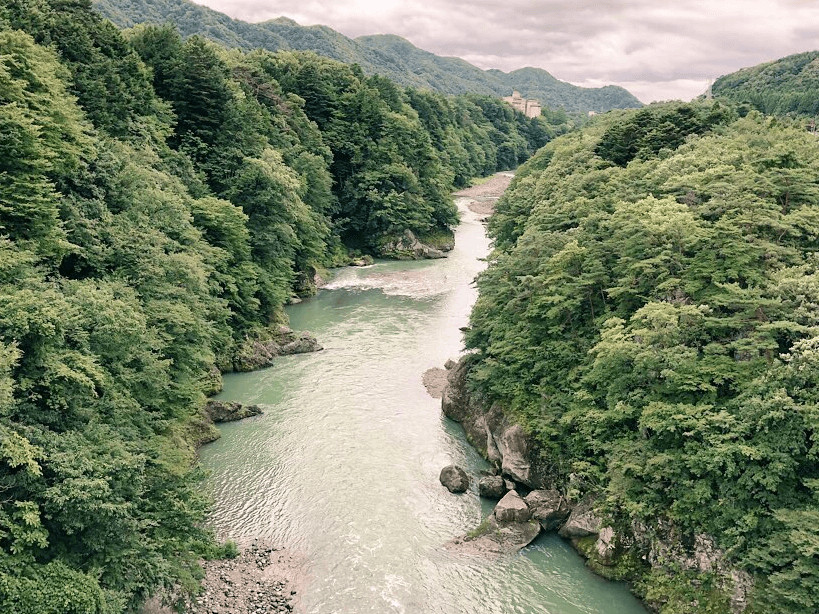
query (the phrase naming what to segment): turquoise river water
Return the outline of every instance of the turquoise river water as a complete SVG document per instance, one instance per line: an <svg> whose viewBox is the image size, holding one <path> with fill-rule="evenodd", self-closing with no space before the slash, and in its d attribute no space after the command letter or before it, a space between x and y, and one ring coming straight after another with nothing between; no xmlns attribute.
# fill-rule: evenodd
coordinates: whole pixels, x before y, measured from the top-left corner
<svg viewBox="0 0 819 614"><path fill-rule="evenodd" d="M457 356L462 349L461 332L477 293L471 281L482 268L489 245L478 217L464 208L454 250L446 260L414 262L378 262L371 267L343 269L317 296L287 309L294 329L314 332L326 349L318 353L279 358L273 368L253 373L228 375L219 398L263 405L265 415L221 426L223 437L200 451L217 504L210 520L219 534L241 542L260 537L303 554L308 562L307 579L300 598L303 611L310 614L644 614L645 610L623 586L596 578L567 544L555 536L543 536L518 554L497 560L451 553L442 545L478 525L492 507L478 498L475 487L463 495L451 495L437 480L442 467L453 462L466 467L474 482L487 465L467 443L459 426L442 417L439 400L429 397L420 380L424 371Z"/></svg>

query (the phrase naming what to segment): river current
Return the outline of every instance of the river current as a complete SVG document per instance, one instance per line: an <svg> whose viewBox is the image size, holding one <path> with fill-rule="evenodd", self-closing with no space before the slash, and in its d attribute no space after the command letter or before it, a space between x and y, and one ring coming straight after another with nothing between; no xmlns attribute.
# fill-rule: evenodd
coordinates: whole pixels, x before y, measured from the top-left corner
<svg viewBox="0 0 819 614"><path fill-rule="evenodd" d="M208 483L217 502L210 521L220 535L242 542L261 537L304 555L309 563L300 605L308 614L644 614L645 610L623 586L594 577L571 547L556 536L543 536L517 555L494 559L450 553L442 545L478 525L492 505L479 499L476 490L478 472L488 466L467 443L460 427L441 416L440 401L429 397L421 382L423 371L457 357L462 349L461 332L477 294L472 281L483 267L489 244L478 216L464 208L469 199L459 199L463 220L456 233L456 247L447 259L415 262L378 262L370 267L342 269L320 294L288 309L292 328L314 332L326 349L318 353L279 358L272 368L252 373L227 375L219 398L263 405L264 415L220 426L223 438L201 449L201 462L211 475ZM451 495L437 480L442 467L452 463L466 467L474 484L464 495Z"/></svg>

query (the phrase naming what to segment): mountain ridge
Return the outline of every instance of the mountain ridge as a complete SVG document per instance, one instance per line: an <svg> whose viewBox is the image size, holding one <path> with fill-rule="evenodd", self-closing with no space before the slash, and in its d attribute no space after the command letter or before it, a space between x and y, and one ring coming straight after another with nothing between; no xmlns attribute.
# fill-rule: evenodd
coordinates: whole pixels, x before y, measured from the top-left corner
<svg viewBox="0 0 819 614"><path fill-rule="evenodd" d="M603 112L615 108L638 108L643 104L628 91L618 86L606 86L602 88L583 88L557 79L545 70L529 67L506 73L496 69L484 70L460 58L439 56L417 47L407 40L395 34L374 34L352 39L324 25L302 26L290 18L280 17L257 23L248 23L186 0L93 0L94 8L120 28L131 28L140 24L155 24L174 23L183 37L197 34L229 47L236 47L246 51L259 47L272 51L287 50L311 51L341 62L358 64L364 73L385 76L403 86L427 89L446 94L474 93L503 97L518 89L525 97L537 99L545 106L578 113ZM519 81L515 78L521 74L529 78Z"/></svg>

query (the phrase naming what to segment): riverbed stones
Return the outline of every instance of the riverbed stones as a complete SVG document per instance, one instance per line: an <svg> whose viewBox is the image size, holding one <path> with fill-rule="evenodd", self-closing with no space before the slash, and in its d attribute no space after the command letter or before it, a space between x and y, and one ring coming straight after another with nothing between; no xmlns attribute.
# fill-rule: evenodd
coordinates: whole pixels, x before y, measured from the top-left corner
<svg viewBox="0 0 819 614"><path fill-rule="evenodd" d="M484 476L479 480L478 487L480 496L490 499L501 499L507 491L505 480L500 476Z"/></svg>
<svg viewBox="0 0 819 614"><path fill-rule="evenodd" d="M535 490L526 495L525 500L531 511L533 518L539 521L544 531L555 531L560 525L570 514L571 508L568 502L558 490Z"/></svg>
<svg viewBox="0 0 819 614"><path fill-rule="evenodd" d="M442 469L439 478L441 483L451 492L456 494L465 492L468 488L470 483L469 478L465 471L460 467L456 465L448 465Z"/></svg>

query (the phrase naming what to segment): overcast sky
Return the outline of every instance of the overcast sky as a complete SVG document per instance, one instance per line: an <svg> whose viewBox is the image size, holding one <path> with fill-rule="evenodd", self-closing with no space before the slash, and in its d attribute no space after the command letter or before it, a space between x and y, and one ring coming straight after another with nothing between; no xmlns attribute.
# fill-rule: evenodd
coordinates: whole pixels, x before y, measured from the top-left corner
<svg viewBox="0 0 819 614"><path fill-rule="evenodd" d="M819 0L467 0L194 0L237 19L254 22L285 16L303 25L324 24L352 38L368 34L398 34L416 46L439 55L460 57L483 69L496 68L507 71L529 66L544 68L559 79L590 88L613 83L625 87L644 102L672 99L688 100L704 92L713 79L736 70L795 53L819 49Z"/></svg>

